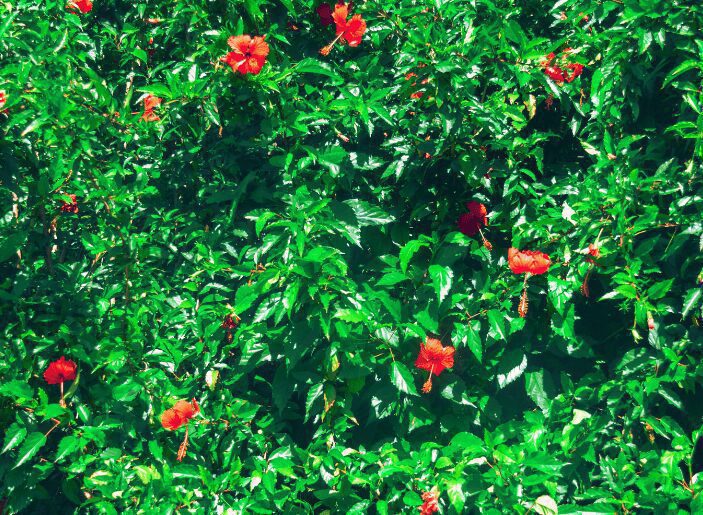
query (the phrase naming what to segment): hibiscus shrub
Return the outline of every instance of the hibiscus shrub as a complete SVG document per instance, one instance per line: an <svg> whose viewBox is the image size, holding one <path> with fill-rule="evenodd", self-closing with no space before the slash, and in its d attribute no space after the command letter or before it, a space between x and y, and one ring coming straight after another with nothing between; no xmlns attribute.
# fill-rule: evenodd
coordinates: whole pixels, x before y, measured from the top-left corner
<svg viewBox="0 0 703 515"><path fill-rule="evenodd" d="M703 8L699 3L644 0L371 0L340 4L309 0L153 1L148 2L19 0L0 4L0 310L0 513L631 513L702 513L703 315L703 94Z"/></svg>

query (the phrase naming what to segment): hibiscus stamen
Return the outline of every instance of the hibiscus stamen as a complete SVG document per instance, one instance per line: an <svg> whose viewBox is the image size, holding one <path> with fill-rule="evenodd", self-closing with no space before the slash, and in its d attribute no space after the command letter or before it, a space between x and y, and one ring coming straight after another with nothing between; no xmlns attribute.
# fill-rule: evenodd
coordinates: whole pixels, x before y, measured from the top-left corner
<svg viewBox="0 0 703 515"><path fill-rule="evenodd" d="M588 285L591 273L593 269L593 264L592 262L586 274L583 282L581 286L581 293L585 296L583 297L589 298L590 296L590 292L589 285Z"/></svg>
<svg viewBox="0 0 703 515"><path fill-rule="evenodd" d="M521 318L525 318L527 314L528 310L527 284L527 281L530 275L529 272L525 274L523 289L520 302L518 308L518 313Z"/></svg>
<svg viewBox="0 0 703 515"><path fill-rule="evenodd" d="M177 461L182 461L186 454L188 442L188 425L186 425L185 437L179 448L177 455Z"/></svg>
<svg viewBox="0 0 703 515"><path fill-rule="evenodd" d="M422 391L424 393L428 393L431 391L432 387L432 376L434 368L433 364L430 370L428 380L423 384Z"/></svg>
<svg viewBox="0 0 703 515"><path fill-rule="evenodd" d="M493 248L492 245L487 239L480 228L479 227L479 232L483 242L484 247L490 252L492 249Z"/></svg>
<svg viewBox="0 0 703 515"><path fill-rule="evenodd" d="M320 54L324 56L330 55L329 54L334 46L340 39L344 34L344 32L340 32L332 42L328 45L324 47L320 50Z"/></svg>
<svg viewBox="0 0 703 515"><path fill-rule="evenodd" d="M439 339L428 337L425 343L420 345L420 351L414 366L420 369L429 371L429 376L422 389L423 393L430 393L432 386L432 374L439 376L443 370L454 366L454 355L455 349L451 346L444 347Z"/></svg>

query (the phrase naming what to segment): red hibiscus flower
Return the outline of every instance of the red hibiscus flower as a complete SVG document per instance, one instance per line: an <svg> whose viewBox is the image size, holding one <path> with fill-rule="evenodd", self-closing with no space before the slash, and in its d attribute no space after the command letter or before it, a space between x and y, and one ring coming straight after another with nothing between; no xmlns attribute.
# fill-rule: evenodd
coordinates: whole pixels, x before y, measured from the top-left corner
<svg viewBox="0 0 703 515"><path fill-rule="evenodd" d="M549 256L543 252L537 251L521 251L511 247L508 252L508 260L511 271L516 274L525 273L523 289L520 301L518 307L518 313L523 319L527 314L528 310L527 281L530 276L543 274L547 272L551 263Z"/></svg>
<svg viewBox="0 0 703 515"><path fill-rule="evenodd" d="M75 194L70 194L68 195L71 199L71 202L69 203L62 200L62 204L60 208L61 212L77 214L79 210L77 203L77 198Z"/></svg>
<svg viewBox="0 0 703 515"><path fill-rule="evenodd" d="M332 9L329 3L321 3L316 10L320 18L320 21L323 26L328 26L335 22L332 16Z"/></svg>
<svg viewBox="0 0 703 515"><path fill-rule="evenodd" d="M180 400L171 408L164 411L161 419L163 427L169 430L175 430L188 423L200 410L196 400L193 398L191 402Z"/></svg>
<svg viewBox="0 0 703 515"><path fill-rule="evenodd" d="M172 409L179 413L184 419L187 422L200 412L200 409L194 397L190 402L184 400L180 400L176 403Z"/></svg>
<svg viewBox="0 0 703 515"><path fill-rule="evenodd" d="M424 96L424 92L422 91L419 91L411 93L410 98L413 99L419 99L423 97Z"/></svg>
<svg viewBox="0 0 703 515"><path fill-rule="evenodd" d="M585 65L578 63L571 63L565 67L573 72L565 78L566 82L570 83L582 74Z"/></svg>
<svg viewBox="0 0 703 515"><path fill-rule="evenodd" d="M262 69L270 50L269 46L265 41L265 37L257 36L252 38L248 35L241 35L237 36L231 36L228 40L228 44L232 50L220 60L231 67L234 72L238 72L242 74L258 74Z"/></svg>
<svg viewBox="0 0 703 515"><path fill-rule="evenodd" d="M568 63L567 58L574 50L570 48L565 48L562 52L557 64L555 64L556 55L553 52L548 54L545 59L541 64L546 75L561 86L564 82L570 83L582 74L585 65L578 63ZM571 69L571 73L567 72Z"/></svg>
<svg viewBox="0 0 703 515"><path fill-rule="evenodd" d="M600 251L598 246L594 244L589 244L588 250L588 254L596 258L600 258Z"/></svg>
<svg viewBox="0 0 703 515"><path fill-rule="evenodd" d="M179 448L176 460L181 461L185 457L188 443L188 423L195 415L199 413L200 409L194 397L191 402L180 400L171 408L164 411L161 418L162 425L165 429L173 431L185 425L186 427L185 437Z"/></svg>
<svg viewBox="0 0 703 515"><path fill-rule="evenodd" d="M420 351L416 360L415 365L418 369L427 370L430 372L428 380L423 385L422 391L426 393L430 392L432 387L432 374L439 376L445 368L452 368L454 365L454 355L455 349L451 346L443 347L441 341L434 338L428 337L425 343L421 344Z"/></svg>
<svg viewBox="0 0 703 515"><path fill-rule="evenodd" d="M430 515L439 511L438 498L437 494L432 491L426 491L422 495L423 504L419 507L420 515Z"/></svg>
<svg viewBox="0 0 703 515"><path fill-rule="evenodd" d="M149 94L144 98L144 111L140 119L144 121L152 122L161 120L159 116L155 114L154 109L162 103L162 99Z"/></svg>
<svg viewBox="0 0 703 515"><path fill-rule="evenodd" d="M237 315L226 315L221 325L221 327L227 330L231 330L236 328L239 325L240 319Z"/></svg>
<svg viewBox="0 0 703 515"><path fill-rule="evenodd" d="M585 261L589 263L589 268L585 276L581 286L581 292L586 298L590 297L590 292L589 283L590 277L594 267L596 264L594 260L600 258L600 248L595 244L589 244L587 251L588 256Z"/></svg>
<svg viewBox="0 0 703 515"><path fill-rule="evenodd" d="M470 201L466 205L468 212L461 215L458 221L459 231L468 236L473 236L479 232L482 227L487 225L487 210L484 204L474 201Z"/></svg>
<svg viewBox="0 0 703 515"><path fill-rule="evenodd" d="M543 252L526 250L522 251L511 247L508 252L508 260L511 271L516 274L527 273L534 275L539 275L547 272L551 263L549 256Z"/></svg>
<svg viewBox="0 0 703 515"><path fill-rule="evenodd" d="M7 96L5 90L0 90L0 109L3 109L7 101Z"/></svg>
<svg viewBox="0 0 703 515"><path fill-rule="evenodd" d="M91 11L93 7L93 4L92 0L73 0L68 3L68 8L73 10L77 10L84 14L85 14Z"/></svg>
<svg viewBox="0 0 703 515"><path fill-rule="evenodd" d="M168 430L175 430L179 428L186 423L181 414L172 408L164 411L161 417L161 422L163 427Z"/></svg>
<svg viewBox="0 0 703 515"><path fill-rule="evenodd" d="M563 70L559 67L549 65L545 67L545 74L550 78L559 84L563 83L565 79L565 74Z"/></svg>
<svg viewBox="0 0 703 515"><path fill-rule="evenodd" d="M367 27L365 22L360 14L353 15L351 19L347 20L347 15L348 11L346 5L340 9L338 4L333 15L336 26L336 31L337 35L342 37L342 39L348 43L350 47L356 47L361 43L362 37L365 32Z"/></svg>
<svg viewBox="0 0 703 515"><path fill-rule="evenodd" d="M325 56L329 54L334 45L337 41L346 42L349 46L354 47L358 46L361 42L362 37L366 30L366 24L361 15L357 14L348 19L349 11L351 7L351 3L347 4L340 2L336 4L332 17L336 27L336 37L331 43L320 50L320 53Z"/></svg>
<svg viewBox="0 0 703 515"><path fill-rule="evenodd" d="M492 245L485 237L481 229L483 227L488 226L487 214L487 210L484 204L475 201L471 201L466 204L468 212L461 215L458 220L457 223L460 232L468 236L473 236L480 233L484 245L489 251L492 250Z"/></svg>
<svg viewBox="0 0 703 515"><path fill-rule="evenodd" d="M77 367L76 363L71 360L66 360L64 356L61 356L58 360L51 362L44 373L44 378L48 384L59 384L65 381L71 381L75 379L76 375Z"/></svg>
<svg viewBox="0 0 703 515"><path fill-rule="evenodd" d="M43 375L45 381L49 384L60 384L60 406L67 407L64 399L64 382L74 380L76 376L77 367L76 363L71 360L66 360L64 356L61 356L58 360L51 362Z"/></svg>

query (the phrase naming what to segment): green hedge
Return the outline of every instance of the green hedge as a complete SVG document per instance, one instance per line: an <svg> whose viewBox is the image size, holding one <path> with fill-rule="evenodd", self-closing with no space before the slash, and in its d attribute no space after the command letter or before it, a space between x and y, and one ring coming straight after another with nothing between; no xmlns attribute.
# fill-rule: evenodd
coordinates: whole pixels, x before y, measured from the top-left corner
<svg viewBox="0 0 703 515"><path fill-rule="evenodd" d="M19 0L0 4L0 208L0 513L418 513L616 513L701 513L703 366L703 145L703 7L694 2L655 0L359 0L341 18L312 0L97 0L68 6L53 0ZM511 248L546 253L543 257L507 257ZM75 379L70 364L48 366L63 356L77 365Z"/></svg>

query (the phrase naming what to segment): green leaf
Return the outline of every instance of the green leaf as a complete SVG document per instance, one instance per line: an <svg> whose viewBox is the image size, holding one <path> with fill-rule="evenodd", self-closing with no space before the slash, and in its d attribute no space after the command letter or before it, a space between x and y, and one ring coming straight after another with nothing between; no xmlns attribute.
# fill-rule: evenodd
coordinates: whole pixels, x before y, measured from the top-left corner
<svg viewBox="0 0 703 515"><path fill-rule="evenodd" d="M504 388L519 378L525 371L527 367L527 356L521 351L517 350L513 350L507 352L501 359L498 366L496 378L500 390Z"/></svg>
<svg viewBox="0 0 703 515"><path fill-rule="evenodd" d="M45 123L46 120L42 118L36 117L38 118L33 119L22 132L21 135L23 137L30 133L35 131L36 130Z"/></svg>
<svg viewBox="0 0 703 515"><path fill-rule="evenodd" d="M447 482L446 491L452 506L457 513L463 513L467 495L464 490L463 481L451 480Z"/></svg>
<svg viewBox="0 0 703 515"><path fill-rule="evenodd" d="M80 445L80 439L72 435L68 435L62 439L58 446L54 460L57 462L78 450Z"/></svg>
<svg viewBox="0 0 703 515"><path fill-rule="evenodd" d="M323 75L337 79L342 80L338 73L332 69L332 67L328 64L312 58L305 58L295 65L295 71L298 73L307 73Z"/></svg>
<svg viewBox="0 0 703 515"><path fill-rule="evenodd" d="M476 323L477 327L475 329L471 321L467 325L468 329L467 336L467 346L471 351L480 364L483 360L483 342L480 336L479 331L480 325Z"/></svg>
<svg viewBox="0 0 703 515"><path fill-rule="evenodd" d="M551 403L551 395L547 391L545 387L545 372L542 370L532 372L528 372L525 374L526 382L526 389L529 396L543 411L547 412Z"/></svg>
<svg viewBox="0 0 703 515"><path fill-rule="evenodd" d="M427 243L423 242L419 240L411 240L400 250L399 257L399 261L402 272L405 273L407 270L408 264L410 260L417 251L421 248L427 246Z"/></svg>
<svg viewBox="0 0 703 515"><path fill-rule="evenodd" d="M404 493L402 501L403 505L412 507L416 506L420 506L423 502L421 497L416 491L409 490Z"/></svg>
<svg viewBox="0 0 703 515"><path fill-rule="evenodd" d="M492 338L502 340L507 340L507 335L505 325L505 317L503 313L499 311L495 310L489 310L487 314L487 318L489 323L489 334Z"/></svg>
<svg viewBox="0 0 703 515"><path fill-rule="evenodd" d="M335 313L334 317L342 320L346 322L354 323L358 323L363 321L367 319L367 315L360 310L344 308L338 308Z"/></svg>
<svg viewBox="0 0 703 515"><path fill-rule="evenodd" d="M697 306L703 295L703 289L699 288L695 288L688 291L684 301L681 315L683 319L690 313L693 308Z"/></svg>
<svg viewBox="0 0 703 515"><path fill-rule="evenodd" d="M253 20L259 21L263 20L264 15L260 8L260 5L264 5L268 2L259 0L244 0L245 8L248 13Z"/></svg>
<svg viewBox="0 0 703 515"><path fill-rule="evenodd" d="M0 385L0 394L15 399L19 401L32 399L34 396L34 392L27 382L18 380L12 380Z"/></svg>
<svg viewBox="0 0 703 515"><path fill-rule="evenodd" d="M407 276L401 273L393 271L395 272L390 272L386 274L378 281L377 286L393 286L403 281L408 280Z"/></svg>
<svg viewBox="0 0 703 515"><path fill-rule="evenodd" d="M14 256L18 258L19 257L17 253L25 242L29 234L21 230L20 232L15 232L3 238L0 242L0 264Z"/></svg>
<svg viewBox="0 0 703 515"><path fill-rule="evenodd" d="M444 300L450 291L453 275L452 271L447 267L439 265L431 265L428 270L434 286L435 291L438 297L440 303Z"/></svg>
<svg viewBox="0 0 703 515"><path fill-rule="evenodd" d="M27 431L25 427L21 426L17 423L14 423L6 430L4 444L2 451L4 453L14 448L22 442L27 434Z"/></svg>
<svg viewBox="0 0 703 515"><path fill-rule="evenodd" d="M398 390L404 393L417 396L418 394L414 382L413 376L404 364L394 361L391 365L391 381Z"/></svg>
<svg viewBox="0 0 703 515"><path fill-rule="evenodd" d="M310 416L312 406L315 402L318 399L322 396L324 388L324 383L318 383L310 388L307 395L305 405L305 416L304 421L308 420Z"/></svg>
<svg viewBox="0 0 703 515"><path fill-rule="evenodd" d="M536 514L543 515L559 515L559 509L556 501L546 494L542 496L538 497L534 503L533 508Z"/></svg>
<svg viewBox="0 0 703 515"><path fill-rule="evenodd" d="M32 458L46 443L46 438L44 434L40 432L34 432L29 434L18 452L18 459L13 468L17 468Z"/></svg>
<svg viewBox="0 0 703 515"><path fill-rule="evenodd" d="M324 166L329 170L332 177L338 176L341 172L341 165L347 157L347 153L341 146L334 146L326 149L317 155L319 163Z"/></svg>
<svg viewBox="0 0 703 515"><path fill-rule="evenodd" d="M663 81L662 88L665 88L672 81L677 77L687 71L691 70L695 68L701 68L701 61L693 60L686 60L680 64L669 73Z"/></svg>
<svg viewBox="0 0 703 515"><path fill-rule="evenodd" d="M674 281L673 278L667 280L656 283L648 289L647 294L648 298L652 300L656 300L660 299L666 295L669 291Z"/></svg>
<svg viewBox="0 0 703 515"><path fill-rule="evenodd" d="M484 443L480 438L473 434L465 431L463 431L454 435L451 440L449 446L453 449L464 452L482 451L484 447Z"/></svg>
<svg viewBox="0 0 703 515"><path fill-rule="evenodd" d="M170 89L167 85L160 83L153 83L138 90L141 92L151 94L158 97L165 99L171 99L173 95ZM144 59L145 61L148 59Z"/></svg>
<svg viewBox="0 0 703 515"><path fill-rule="evenodd" d="M289 383L287 370L285 365L280 365L277 369L271 386L272 390L272 397L274 404L278 410L279 413L282 413L293 392L292 385Z"/></svg>
<svg viewBox="0 0 703 515"><path fill-rule="evenodd" d="M128 381L122 385L116 386L113 390L113 397L116 401L121 402L127 402L131 401L137 397L141 392L143 388L142 386L132 381Z"/></svg>
<svg viewBox="0 0 703 515"><path fill-rule="evenodd" d="M355 199L345 201L345 204L349 205L354 211L359 224L359 226L364 226L381 225L386 224L394 220L394 217L388 214L376 206L374 206L367 202Z"/></svg>
<svg viewBox="0 0 703 515"><path fill-rule="evenodd" d="M594 504L584 505L562 505L558 506L558 511L559 515L565 514L570 515L610 514L617 513L619 506L617 502L613 500L613 504L609 504L605 502L599 502Z"/></svg>
<svg viewBox="0 0 703 515"><path fill-rule="evenodd" d="M258 298L258 292L254 286L245 285L238 287L235 299L234 311L240 315L248 310Z"/></svg>

